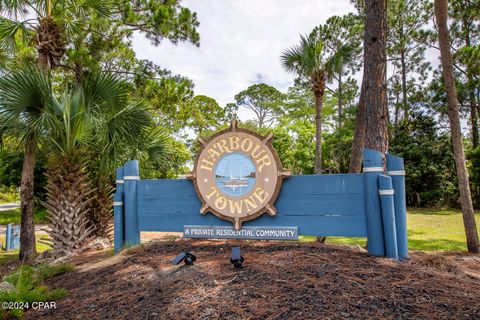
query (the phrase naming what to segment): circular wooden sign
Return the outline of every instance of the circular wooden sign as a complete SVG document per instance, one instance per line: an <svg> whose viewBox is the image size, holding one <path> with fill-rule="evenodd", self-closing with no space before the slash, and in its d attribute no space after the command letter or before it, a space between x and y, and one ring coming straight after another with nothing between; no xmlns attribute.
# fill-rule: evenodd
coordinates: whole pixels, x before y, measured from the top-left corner
<svg viewBox="0 0 480 320"><path fill-rule="evenodd" d="M276 214L274 203L279 193L283 178L290 176L290 172L283 169L279 158L271 143L273 134L262 136L250 130L239 128L236 121L232 121L230 128L217 133L206 140L199 138L202 148L198 155L192 172L189 176L193 181L198 196L202 203L200 213L205 214L209 211L222 219L233 222L235 229L239 230L243 222L258 218L262 213L267 213L272 216Z"/></svg>

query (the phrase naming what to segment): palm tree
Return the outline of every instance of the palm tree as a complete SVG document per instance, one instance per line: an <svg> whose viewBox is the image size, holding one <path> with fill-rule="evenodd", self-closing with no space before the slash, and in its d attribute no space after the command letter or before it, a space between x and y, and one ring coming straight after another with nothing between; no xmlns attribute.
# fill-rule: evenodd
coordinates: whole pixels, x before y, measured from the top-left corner
<svg viewBox="0 0 480 320"><path fill-rule="evenodd" d="M107 7L103 1L90 1L79 3L73 1L57 0L59 1L45 0L28 1L24 0L0 0L0 10L3 14L0 18L0 47L2 51L10 51L16 48L18 39L26 44L33 43L37 51L37 64L42 70L47 71L58 63L66 51L65 37L74 36L82 26L88 15L96 14L101 15L108 15ZM4 125L8 126L16 121L20 122L18 129L22 128L28 133L23 136L23 142L25 154L22 172L21 192L22 224L20 259L30 263L36 254L33 218L34 203L33 199L33 171L35 163L38 139L41 135L43 122L31 120L37 117L44 117L45 97L50 95L50 85L48 77L37 74L37 70L30 67L34 73L30 75L25 70L10 76L4 77L2 93L15 100L5 102L1 108L12 121ZM19 84L23 82L28 87L24 89L32 95L28 98L21 98L22 90L10 81L14 77L18 77ZM19 96L15 97L7 91L14 89ZM33 95L37 90L39 95ZM30 119L25 122L25 116ZM23 19L28 15L28 19Z"/></svg>
<svg viewBox="0 0 480 320"><path fill-rule="evenodd" d="M97 87L103 87L97 82L107 82L101 75L94 77L88 76L84 84L90 92L94 91L98 93L104 91L103 97L104 102L101 109L92 110L94 115L89 126L91 130L87 140L81 144L88 146L90 159L88 163L92 185L95 189L93 199L89 206L90 210L89 219L95 226L94 233L96 237L111 238L112 225L111 221L113 205L112 201L113 187L112 183L114 176L115 169L123 164L127 159L136 159L153 162L165 163L166 157L170 156L169 140L163 129L159 127L155 127L150 115L146 112L146 108L140 104L129 104L122 100L126 93L125 87L117 86L108 86L102 89L93 89ZM105 94L111 94L114 90L118 92L109 98ZM116 97L120 99L111 99Z"/></svg>
<svg viewBox="0 0 480 320"><path fill-rule="evenodd" d="M49 180L47 206L53 220L54 229L58 230L69 225L64 221L75 221L69 229L83 231L68 238L64 235L52 237L57 244L64 242L63 247L80 248L88 237L79 238L84 235L105 227L98 228L98 225L106 226L110 216L104 217L101 223L94 223L89 214L89 208L97 190L87 181L92 178L86 175L86 166L98 167L97 174L111 180L113 168L123 161L147 153L153 158L161 159L168 150L164 136L160 129L153 129L150 115L142 105L128 103L126 86L109 74L98 74L87 77L82 86L72 91L68 91L59 97L53 94L51 84L45 72L35 65L26 65L15 70L11 70L0 81L0 118L5 121L0 122L0 132L6 132L19 137L24 149L24 161L21 186L22 205L22 231L20 259L31 263L35 257L35 240L33 214L33 172L36 155L40 141L50 152L48 176ZM103 212L111 212L111 200L108 196L95 208L102 207ZM67 218L58 215L62 208Z"/></svg>
<svg viewBox="0 0 480 320"><path fill-rule="evenodd" d="M448 109L448 115L450 123L452 140L457 173L460 196L460 198L467 241L468 252L476 253L480 252L480 248L470 189L468 173L466 165L461 129L458 102L453 69L452 56L448 34L447 18L448 14L448 0L434 0L435 15L438 28L438 32L442 66L447 97Z"/></svg>
<svg viewBox="0 0 480 320"><path fill-rule="evenodd" d="M4 13L4 17L0 17L0 42L11 49L15 48L18 40L22 41L27 44L32 42L37 50L38 66L45 70L50 69L59 63L66 51L66 47L67 39L74 39L85 27L85 23L89 17L94 15L101 16L109 16L113 2L102 0L85 1L81 2L64 0L0 0L0 12Z"/></svg>
<svg viewBox="0 0 480 320"><path fill-rule="evenodd" d="M45 133L54 121L50 108L52 104L51 89L51 83L46 75L34 66L27 65L14 72L6 73L0 80L0 115L4 118L0 125L1 131L8 132L17 137L23 146L24 154L21 182L21 238L19 259L28 263L33 262L36 254L33 212L34 206L33 192L34 182L34 170L38 145Z"/></svg>
<svg viewBox="0 0 480 320"><path fill-rule="evenodd" d="M48 139L51 141L49 165L47 171L47 199L44 204L49 213L51 241L46 240L54 249L72 251L81 249L93 235L105 237L109 237L111 226L110 222L112 206L111 199L112 186L108 178L113 174L112 163L118 161L118 155L131 153L142 145L139 141L144 141L153 123L150 115L141 104L128 104L126 87L122 82L107 73L89 75L79 88L67 92L59 98L53 100L53 110L56 121ZM87 175L87 167L90 163L89 158L99 160L94 162L98 167L94 177Z"/></svg>
<svg viewBox="0 0 480 320"><path fill-rule="evenodd" d="M306 36L300 36L300 44L287 49L282 53L281 58L282 64L286 71L293 73L308 80L315 97L315 118L316 134L315 173L322 174L322 151L321 146L322 124L322 115L323 99L326 87L326 83L338 69L343 62L350 59L353 49L350 45L344 45L336 52L331 53L325 49L324 42L322 38L324 35L313 32Z"/></svg>

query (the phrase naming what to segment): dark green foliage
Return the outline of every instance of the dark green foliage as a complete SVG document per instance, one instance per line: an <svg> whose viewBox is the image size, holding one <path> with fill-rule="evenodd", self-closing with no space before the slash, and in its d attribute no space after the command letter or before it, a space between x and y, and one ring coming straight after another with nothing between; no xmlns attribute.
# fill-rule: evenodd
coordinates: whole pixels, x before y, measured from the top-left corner
<svg viewBox="0 0 480 320"><path fill-rule="evenodd" d="M289 169L294 175L310 174L314 173L315 144L314 143L315 131L314 124L307 119L301 119L290 124L283 122L272 128L258 128L255 121L248 121L240 124L240 126L257 132L264 135L270 132L274 135L272 144L277 152L284 168Z"/></svg>
<svg viewBox="0 0 480 320"><path fill-rule="evenodd" d="M168 137L166 143L169 150L167 155L159 158L153 157L147 158L143 161L140 161L140 172L142 179L154 179L175 178L190 171L190 170L186 165L187 161L191 160L191 154L187 148L186 144L172 137Z"/></svg>
<svg viewBox="0 0 480 320"><path fill-rule="evenodd" d="M23 153L19 151L5 150L0 151L0 185L11 187L11 186L18 187L20 186L21 173L22 169L23 157Z"/></svg>
<svg viewBox="0 0 480 320"><path fill-rule="evenodd" d="M458 198L457 181L452 148L450 140L449 134L439 132L437 125L433 117L424 113L412 112L411 116L410 123L399 123L395 137L391 140L390 153L403 157L405 162L405 169L407 173L406 180L407 205L412 206L441 206L458 207Z"/></svg>
<svg viewBox="0 0 480 320"><path fill-rule="evenodd" d="M122 22L129 29L142 32L155 45L159 45L162 40L166 38L175 43L179 41L189 41L198 46L200 37L196 29L199 25L196 14L191 12L188 8L182 7L179 0L161 1L142 0L134 1L124 1L120 2L120 6Z"/></svg>
<svg viewBox="0 0 480 320"><path fill-rule="evenodd" d="M322 149L325 169L329 173L347 173L349 168L349 163L350 159L352 142L353 138L353 131L351 127L341 127L331 134L327 135L324 139L324 144Z"/></svg>
<svg viewBox="0 0 480 320"><path fill-rule="evenodd" d="M235 106L237 110L241 107L245 108L253 112L255 116L254 118L255 123L258 128L271 127L279 116L283 113L284 101L284 95L275 88L264 83L252 85L245 90L242 91L235 96Z"/></svg>
<svg viewBox="0 0 480 320"><path fill-rule="evenodd" d="M467 158L469 162L470 184L474 206L475 209L480 209L480 147L475 148L477 149L472 150L467 154Z"/></svg>
<svg viewBox="0 0 480 320"><path fill-rule="evenodd" d="M18 188L20 185L21 176L23 161L23 152L11 150L2 150L0 153L0 185L10 187ZM46 184L46 179L44 175L45 169L44 170L45 163L43 155L39 155L37 158L34 174L35 183L34 186L34 195L37 200L44 200L44 191L43 189Z"/></svg>

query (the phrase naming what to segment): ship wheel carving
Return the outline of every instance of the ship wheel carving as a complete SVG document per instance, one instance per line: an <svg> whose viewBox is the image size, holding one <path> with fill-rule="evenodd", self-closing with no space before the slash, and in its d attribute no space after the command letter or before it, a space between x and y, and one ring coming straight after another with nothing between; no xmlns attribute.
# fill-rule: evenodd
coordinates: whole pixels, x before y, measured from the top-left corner
<svg viewBox="0 0 480 320"><path fill-rule="evenodd" d="M213 135L208 139L198 138L201 148L197 156L193 170L187 177L193 180L194 186L202 205L200 210L201 214L212 213L222 219L232 222L236 230L240 229L243 222L255 219L265 213L274 216L277 212L274 205L280 191L283 179L291 175L290 171L283 169L279 157L272 145L273 134L270 133L264 136L250 130L238 127L238 123L235 119L228 128Z"/></svg>

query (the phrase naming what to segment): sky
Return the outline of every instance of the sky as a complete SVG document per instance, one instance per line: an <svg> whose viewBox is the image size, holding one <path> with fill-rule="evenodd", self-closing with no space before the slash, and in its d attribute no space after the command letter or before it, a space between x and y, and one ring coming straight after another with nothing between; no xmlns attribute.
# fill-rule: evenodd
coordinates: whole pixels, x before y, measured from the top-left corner
<svg viewBox="0 0 480 320"><path fill-rule="evenodd" d="M298 43L300 34L307 34L316 26L325 22L332 15L342 15L355 10L348 0L183 0L182 5L196 12L199 22L200 48L188 43L173 45L166 40L156 48L140 34L136 34L133 40L133 45L138 58L150 60L174 73L189 77L195 82L195 95L206 95L216 99L221 106L234 101L234 95L256 83L266 83L283 91L293 84L294 76L285 72L282 68L279 58L283 50ZM240 119L248 117L248 113L240 113Z"/></svg>

